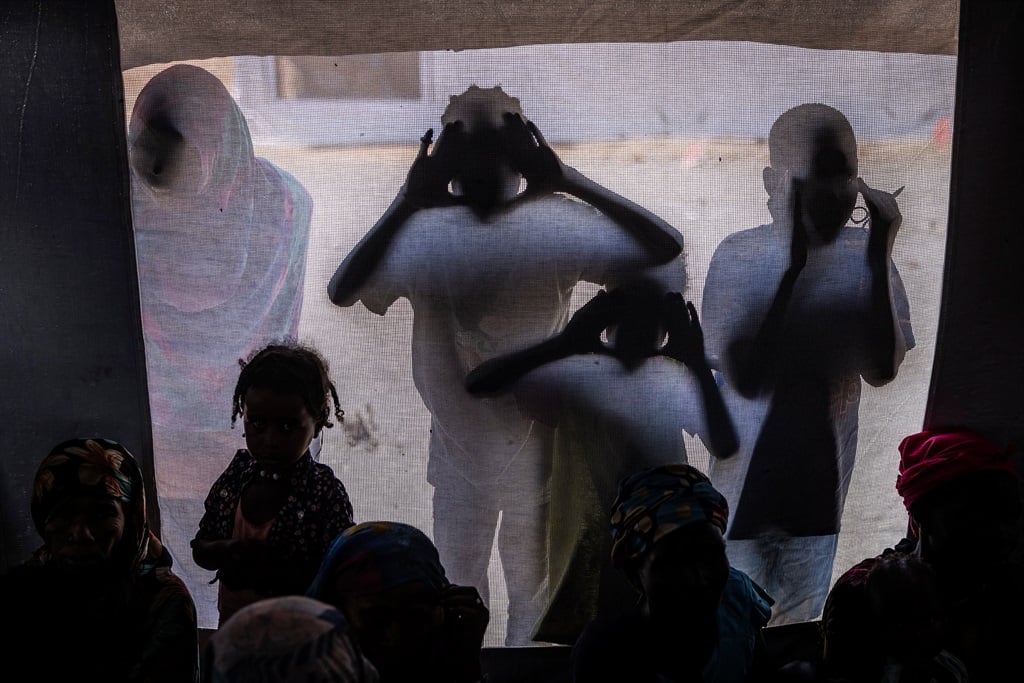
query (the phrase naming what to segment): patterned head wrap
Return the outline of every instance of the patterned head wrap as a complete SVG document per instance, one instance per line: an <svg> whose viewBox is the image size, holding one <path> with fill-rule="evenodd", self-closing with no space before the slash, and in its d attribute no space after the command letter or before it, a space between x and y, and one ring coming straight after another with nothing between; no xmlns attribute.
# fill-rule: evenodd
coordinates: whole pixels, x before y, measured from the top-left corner
<svg viewBox="0 0 1024 683"><path fill-rule="evenodd" d="M240 609L210 637L208 652L212 683L284 683L292 681L323 682L376 683L379 679L378 673L370 661L364 658L342 613L328 604L303 596L292 595L261 600Z"/></svg>
<svg viewBox="0 0 1024 683"><path fill-rule="evenodd" d="M938 430L925 430L904 438L899 447L901 457L896 487L908 511L914 502L937 487L966 474L983 471L1001 471L1014 476L1018 476L1011 460L1012 449L1001 447L979 434L965 430L942 431Z"/></svg>
<svg viewBox="0 0 1024 683"><path fill-rule="evenodd" d="M352 526L338 535L329 549L307 593L311 597L331 602L335 598L350 594L373 594L404 584L418 581L438 591L449 585L436 548L430 539L415 527L398 522L372 521Z"/></svg>
<svg viewBox="0 0 1024 683"><path fill-rule="evenodd" d="M124 554L130 558L130 569L140 568L146 558L162 554L162 547L149 530L146 512L146 502L142 474L136 460L126 448L117 442L103 438L78 438L63 442L54 447L41 463L35 476L31 506L32 519L39 534L44 537L47 520L59 504L71 497L85 495L111 498L120 501L126 520L126 528L119 546L128 546L131 551ZM45 561L49 559L45 546L35 553L38 560Z"/></svg>
<svg viewBox="0 0 1024 683"><path fill-rule="evenodd" d="M674 464L643 470L621 481L617 497L613 504L611 520L612 545L611 558L614 564L620 567L634 563L649 553L657 541L671 532L695 522L706 521L716 525L724 534L728 516L727 500L711 484L709 479L694 467L682 464Z"/></svg>

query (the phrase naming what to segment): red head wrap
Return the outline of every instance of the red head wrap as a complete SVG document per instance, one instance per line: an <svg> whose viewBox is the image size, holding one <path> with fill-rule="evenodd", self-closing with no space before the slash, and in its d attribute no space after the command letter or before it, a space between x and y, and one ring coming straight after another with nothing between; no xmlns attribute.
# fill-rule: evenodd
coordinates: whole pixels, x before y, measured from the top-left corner
<svg viewBox="0 0 1024 683"><path fill-rule="evenodd" d="M965 430L925 430L904 438L899 447L901 457L896 487L908 510L917 499L945 483L966 474L982 471L1003 471L1014 476L1018 475L1010 458L1013 449L1001 447L981 435Z"/></svg>

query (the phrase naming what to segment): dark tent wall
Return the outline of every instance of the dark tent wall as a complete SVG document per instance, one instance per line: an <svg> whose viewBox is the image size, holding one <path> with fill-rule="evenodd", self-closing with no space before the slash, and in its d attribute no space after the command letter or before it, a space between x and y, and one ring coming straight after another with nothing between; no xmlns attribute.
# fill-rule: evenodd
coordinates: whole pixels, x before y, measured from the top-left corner
<svg viewBox="0 0 1024 683"><path fill-rule="evenodd" d="M1001 443L1024 447L1024 404L1019 395L1024 382L1024 304L1021 300L1022 287L1021 266L1024 255L1024 233L1019 194L1024 182L1024 146L1019 127L1024 118L1022 65L1024 61L1024 3L971 0L962 4L949 220L945 276L932 381L925 420L927 427L970 426Z"/></svg>
<svg viewBox="0 0 1024 683"><path fill-rule="evenodd" d="M149 480L154 482L149 405L131 222L116 18L112 2L11 2L4 5L0 34L0 93L0 211L2 282L0 286L1 374L5 386L3 440L7 446L0 464L0 530L0 559L5 567L26 558L39 542L28 512L33 473L41 458L59 441L80 436L115 434L142 461ZM159 528L154 491L148 492L152 522Z"/></svg>

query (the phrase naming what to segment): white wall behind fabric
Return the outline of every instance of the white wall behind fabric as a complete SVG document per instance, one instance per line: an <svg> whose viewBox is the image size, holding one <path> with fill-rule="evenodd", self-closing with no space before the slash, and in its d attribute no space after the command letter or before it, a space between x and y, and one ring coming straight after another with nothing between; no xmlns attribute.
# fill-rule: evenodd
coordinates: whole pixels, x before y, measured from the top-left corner
<svg viewBox="0 0 1024 683"><path fill-rule="evenodd" d="M427 127L438 133L447 99L471 85L500 86L519 101L565 163L666 220L683 235L688 280L684 294L700 308L708 266L716 247L730 234L770 222L762 171L769 162L766 135L780 113L804 102L825 102L847 115L859 141L857 174L875 189L897 190L903 219L892 256L907 292L915 343L893 382L881 388L863 386L855 460L832 575L900 538L906 522L893 486L898 438L919 428L925 411L937 328L948 209L958 3L862 2L859 16L835 16L827 2L803 4L800 11L765 2L747 2L722 10L718 3L644 3L624 18L620 6L607 1L553 10L550 3L432 3L400 2L391 6L307 1L282 7L220 2L116 2L121 31L126 123L143 88L172 64L186 59L222 82L233 101L197 100L184 106L187 114L234 116L234 129L199 122L213 199L185 186L159 221L136 204L135 223L153 419L153 455L164 539L196 598L202 627L216 625L216 587L208 584L212 574L193 565L189 550L207 490L243 440L230 426L230 383L244 349L289 331L321 348L331 364L346 414L344 423L326 431L316 453L347 485L358 521L380 518L404 521L431 532L433 487L426 481L431 419L412 377L413 307L403 298L380 316L359 305L339 309L325 295L330 275L396 196ZM505 568L495 552L490 561L492 619L487 644L503 644L506 636ZM689 461L705 470L711 465L699 438L686 434ZM588 299L597 285L583 282L573 293L571 309ZM175 313L158 319L149 300ZM256 323L276 320L272 333ZM249 170L234 163L250 154Z"/></svg>

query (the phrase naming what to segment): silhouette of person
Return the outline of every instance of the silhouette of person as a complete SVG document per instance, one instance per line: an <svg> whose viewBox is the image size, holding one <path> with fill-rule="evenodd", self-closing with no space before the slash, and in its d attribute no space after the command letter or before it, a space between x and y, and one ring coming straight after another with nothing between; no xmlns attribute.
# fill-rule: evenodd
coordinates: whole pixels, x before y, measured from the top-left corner
<svg viewBox="0 0 1024 683"><path fill-rule="evenodd" d="M900 462L895 484L909 514L908 534L894 547L859 562L838 579L827 600L822 621L826 642L824 668L833 675L841 669L869 681L870 669L884 666L879 651L899 667L917 668L923 663L914 655L935 654L934 660L925 660L925 668L966 669L965 681L1000 681L1018 667L1016 649L1024 634L1020 617L1024 604L1020 550L1024 504L1014 450L967 428L931 428L908 435L899 444ZM887 577L872 588L867 580L887 565ZM938 604L923 605L921 590ZM961 680L947 676L911 680Z"/></svg>
<svg viewBox="0 0 1024 683"><path fill-rule="evenodd" d="M949 618L949 630L944 646L966 664L970 681L1006 681L1006 672L1019 668L1017 648L1024 636L1021 614L1024 609L1024 591L1020 579L1024 572L1021 556L1024 503L1015 449L995 442L981 434L965 428L926 429L907 436L899 443L900 463L896 486L910 516L909 535L898 544L895 550L920 557L934 569L943 606Z"/></svg>
<svg viewBox="0 0 1024 683"><path fill-rule="evenodd" d="M731 234L714 251L705 282L702 307L709 359L723 384L723 393L740 435L741 449L737 458L713 461L709 476L735 506L728 532L730 560L776 597L773 625L818 618L829 588L840 522L857 448L858 415L862 378L874 387L893 381L907 349L914 347L907 296L891 252L902 218L893 194L872 188L857 173L857 148L853 129L843 113L823 104L802 104L783 113L773 124L768 140L770 164L762 173L773 223ZM848 224L859 192L864 198L870 217L870 229Z"/></svg>
<svg viewBox="0 0 1024 683"><path fill-rule="evenodd" d="M408 298L413 310L412 366L415 385L432 418L427 477L433 488L433 539L454 583L477 586L485 601L489 600L488 569L495 533L509 597L506 644L526 644L546 597L545 542L550 462L550 430L521 413L512 395L479 400L463 387L466 374L486 359L548 339L567 322L572 291L579 281L606 284L643 268L669 263L682 252L682 236L662 219L597 184L560 161L533 123L523 119L519 102L500 89L472 87L452 98L441 120L445 127L430 155L431 129L425 134L406 181L387 211L342 262L327 287L331 302L344 307L360 302L381 316L398 297ZM527 188L516 194L522 180Z"/></svg>
<svg viewBox="0 0 1024 683"><path fill-rule="evenodd" d="M137 461L128 448L113 440L97 436L65 440L53 447L38 465L31 489L31 517L42 543L26 560L0 575L0 595L8 625L5 634L5 653L32 668L34 679L49 681L82 680L121 682L196 683L200 672L199 639L196 608L191 593L176 570L176 560L150 528L146 502L144 477Z"/></svg>
<svg viewBox="0 0 1024 683"><path fill-rule="evenodd" d="M728 503L703 473L691 466L678 463L639 471L622 480L609 514L611 545L610 560L614 567L628 578L638 595L631 609L623 613L601 613L588 624L570 652L570 679L575 683L614 681L687 683L708 681L731 683L767 680L769 661L763 630L771 613L772 598L762 588L728 562L723 532L728 516Z"/></svg>
<svg viewBox="0 0 1024 683"><path fill-rule="evenodd" d="M271 339L296 338L302 305L312 204L311 196L293 176L264 159L255 156L248 126L238 105L219 78L197 66L179 64L164 69L146 83L135 102L130 119L127 142L131 182L132 208L155 450L160 460L158 487L164 499L194 495L176 484L206 470L212 480L227 464L226 459L194 457L196 453L233 454L237 437L223 408L231 404L240 359L247 358ZM168 541L181 563L182 574L193 588L202 623L216 620L216 592L193 561L190 548L171 537ZM180 520L181 528L196 528L202 506L181 507L193 518Z"/></svg>
<svg viewBox="0 0 1024 683"><path fill-rule="evenodd" d="M357 643L353 628L339 608L303 595L286 595L262 599L243 608L212 633L205 644L202 683L250 683L257 680L266 683L283 683L300 680L309 683L379 683L380 675Z"/></svg>
<svg viewBox="0 0 1024 683"><path fill-rule="evenodd" d="M218 77L199 67L179 63L158 73L141 90L132 112L128 134L135 233L153 417L157 425L186 432L226 430L222 407L231 403L238 363L271 339L296 338L301 308L312 200L305 188L291 175L255 155L247 123L236 102Z"/></svg>
<svg viewBox="0 0 1024 683"><path fill-rule="evenodd" d="M562 332L535 346L488 360L469 374L466 385L470 393L487 396L506 390L514 394L522 411L555 429L551 513L548 540L549 573L553 595L535 634L537 640L573 645L588 622L601 613L626 611L635 603L635 589L608 561L612 543L607 531L607 517L621 480L638 471L656 466L688 463L683 434L699 435L716 457L728 457L738 448L734 430L704 355L703 339L695 307L678 293L665 293L656 281L642 277L607 292L603 289L574 315ZM608 330L609 345L600 340L604 330Z"/></svg>
<svg viewBox="0 0 1024 683"><path fill-rule="evenodd" d="M375 520L356 525L345 530L334 539L305 595L335 606L345 614L358 644L379 672L382 683L421 681L425 683L478 683L486 680L481 669L481 647L490 616L476 587L453 584L448 578L435 546L421 530L408 524L384 520Z"/></svg>
<svg viewBox="0 0 1024 683"><path fill-rule="evenodd" d="M772 680L817 682L854 681L957 683L968 680L963 662L943 647L948 624L933 569L918 556L890 550L880 555L862 560L840 575L828 594L819 625L820 630L817 646L808 659L790 661L782 666Z"/></svg>

